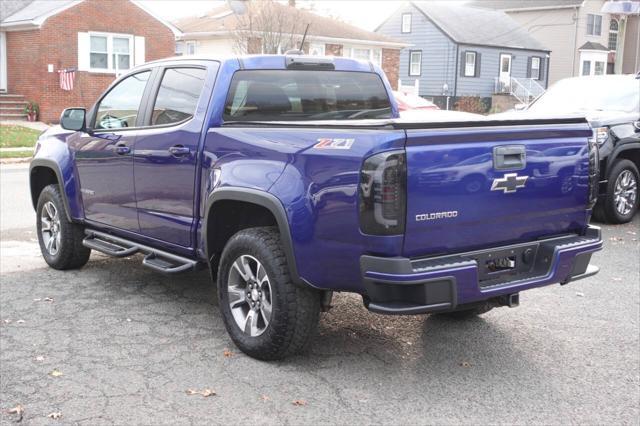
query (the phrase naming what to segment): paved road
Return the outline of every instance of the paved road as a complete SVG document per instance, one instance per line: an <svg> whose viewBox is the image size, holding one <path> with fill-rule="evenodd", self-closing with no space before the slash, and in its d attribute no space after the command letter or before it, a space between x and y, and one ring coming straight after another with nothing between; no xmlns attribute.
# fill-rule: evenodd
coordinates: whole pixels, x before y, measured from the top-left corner
<svg viewBox="0 0 640 426"><path fill-rule="evenodd" d="M140 266L140 257L117 261L97 254L82 271L61 272L46 268L39 255L33 234L26 233L16 215L17 228L3 231L0 249L0 409L0 423L7 424L17 418L3 411L20 403L25 409L23 424L196 424L297 424L552 423L637 424L640 413L639 302L640 215L631 225L603 228L607 248L593 259L603 268L598 276L563 287L554 286L523 293L518 309L500 308L469 322L450 321L427 316L389 317L368 313L356 296L339 295L334 310L322 316L319 332L308 354L278 363L258 362L238 352L226 335L214 295L214 287L205 272L166 278ZM187 390L215 389L217 396L186 395ZM56 411L63 415L57 422L46 417ZM295 406L293 400L304 400L307 405ZM3 196L2 216L7 212ZM54 378L53 370L63 374ZM6 190L3 173L2 192Z"/></svg>

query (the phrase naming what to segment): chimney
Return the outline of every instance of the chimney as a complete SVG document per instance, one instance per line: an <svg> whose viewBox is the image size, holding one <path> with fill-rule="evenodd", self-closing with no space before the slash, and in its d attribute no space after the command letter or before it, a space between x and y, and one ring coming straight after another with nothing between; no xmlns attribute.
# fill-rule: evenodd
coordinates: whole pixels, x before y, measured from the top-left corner
<svg viewBox="0 0 640 426"><path fill-rule="evenodd" d="M296 0L288 0L288 5L295 8L296 6Z"/></svg>

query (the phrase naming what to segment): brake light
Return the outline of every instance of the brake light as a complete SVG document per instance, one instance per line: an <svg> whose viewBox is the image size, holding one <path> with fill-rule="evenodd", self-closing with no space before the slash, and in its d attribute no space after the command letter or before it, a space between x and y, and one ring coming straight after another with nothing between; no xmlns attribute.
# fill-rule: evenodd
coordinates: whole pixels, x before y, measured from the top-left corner
<svg viewBox="0 0 640 426"><path fill-rule="evenodd" d="M596 203L599 191L599 158L598 143L594 138L588 140L589 160L589 195L588 208L590 209L594 207Z"/></svg>
<svg viewBox="0 0 640 426"><path fill-rule="evenodd" d="M363 233L377 235L394 235L404 233L406 212L406 157L404 151L392 151L374 155L365 160L360 174L359 195L360 226Z"/></svg>

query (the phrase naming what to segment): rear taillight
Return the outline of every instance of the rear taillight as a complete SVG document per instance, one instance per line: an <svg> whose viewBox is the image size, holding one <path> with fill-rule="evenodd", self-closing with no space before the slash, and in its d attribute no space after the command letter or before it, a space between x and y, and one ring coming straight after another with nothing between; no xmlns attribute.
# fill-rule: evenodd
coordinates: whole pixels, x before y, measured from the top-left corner
<svg viewBox="0 0 640 426"><path fill-rule="evenodd" d="M392 151L375 155L365 160L361 171L359 191L360 226L363 233L377 235L395 235L404 233L406 212L406 157L404 151Z"/></svg>
<svg viewBox="0 0 640 426"><path fill-rule="evenodd" d="M599 160L598 143L595 139L589 139L588 145L589 155L589 196L588 207L589 209L593 208L596 203L599 191Z"/></svg>

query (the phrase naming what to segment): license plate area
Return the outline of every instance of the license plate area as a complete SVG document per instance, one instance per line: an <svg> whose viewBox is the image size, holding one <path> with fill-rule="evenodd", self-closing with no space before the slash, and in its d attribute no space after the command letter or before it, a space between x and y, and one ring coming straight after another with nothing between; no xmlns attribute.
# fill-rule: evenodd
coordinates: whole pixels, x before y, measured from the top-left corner
<svg viewBox="0 0 640 426"><path fill-rule="evenodd" d="M517 279L532 276L536 271L536 261L538 257L539 243L530 244L514 247L477 252L469 257L476 261L478 266L479 283L481 287L496 285Z"/></svg>

